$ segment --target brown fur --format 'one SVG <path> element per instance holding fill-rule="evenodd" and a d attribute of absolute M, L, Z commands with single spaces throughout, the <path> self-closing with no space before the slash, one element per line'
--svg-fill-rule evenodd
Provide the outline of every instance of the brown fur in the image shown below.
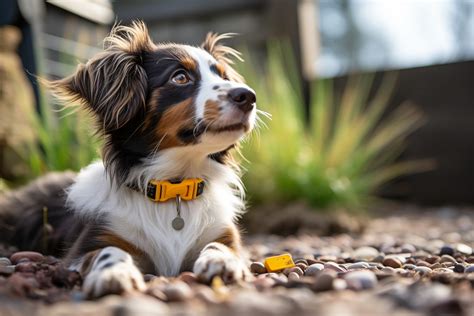
<path fill-rule="evenodd" d="M 239 254 L 241 249 L 241 244 L 240 233 L 236 226 L 229 226 L 223 233 L 220 237 L 214 241 L 222 244 L 226 246 L 234 252 L 234 253 Z"/>
<path fill-rule="evenodd" d="M 205 108 L 204 117 L 205 121 L 210 122 L 211 122 L 219 118 L 220 111 L 219 106 L 220 103 L 215 101 L 209 100 L 205 102 Z"/>
<path fill-rule="evenodd" d="M 183 101 L 164 112 L 159 124 L 156 129 L 156 134 L 159 140 L 159 148 L 164 149 L 181 145 L 181 143 L 178 138 L 177 134 L 180 130 L 184 128 L 193 126 L 193 111 L 191 105 L 193 101 L 192 99 L 188 99 Z"/>

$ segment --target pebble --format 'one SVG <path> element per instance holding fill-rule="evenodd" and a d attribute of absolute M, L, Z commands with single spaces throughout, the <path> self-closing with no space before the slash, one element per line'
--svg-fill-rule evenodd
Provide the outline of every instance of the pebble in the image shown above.
<path fill-rule="evenodd" d="M 474 265 L 470 265 L 467 267 L 466 268 L 464 272 L 467 273 L 474 273 Z"/>
<path fill-rule="evenodd" d="M 370 261 L 375 258 L 379 255 L 379 251 L 376 249 L 372 247 L 368 246 L 364 246 L 359 248 L 358 248 L 353 252 L 352 257 L 358 260 L 365 260 Z"/>
<path fill-rule="evenodd" d="M 7 265 L 9 266 L 0 266 L 0 275 L 3 275 L 8 276 L 14 273 L 15 269 L 15 266 L 11 265 Z"/>
<path fill-rule="evenodd" d="M 453 271 L 459 273 L 464 273 L 465 269 L 465 267 L 461 264 L 456 264 L 454 267 Z"/>
<path fill-rule="evenodd" d="M 327 270 L 332 270 L 336 272 L 344 272 L 347 270 L 345 269 L 337 264 L 338 263 L 330 262 L 326 262 L 324 265 L 324 269 Z"/>
<path fill-rule="evenodd" d="M 455 263 L 457 262 L 456 259 L 455 259 L 450 255 L 445 254 L 443 255 L 442 255 L 439 262 L 442 263 L 446 263 L 448 262 Z"/>
<path fill-rule="evenodd" d="M 373 257 L 372 262 L 380 263 L 384 260 L 385 256 L 382 254 L 377 255 L 374 259 Z"/>
<path fill-rule="evenodd" d="M 401 247 L 401 251 L 407 253 L 412 253 L 416 252 L 416 247 L 414 245 L 410 244 L 403 244 Z"/>
<path fill-rule="evenodd" d="M 316 292 L 332 290 L 333 288 L 333 282 L 336 278 L 337 277 L 337 273 L 335 271 L 331 270 L 324 270 L 324 271 L 317 275 L 317 276 L 311 288 Z"/>
<path fill-rule="evenodd" d="M 29 272 L 33 273 L 36 272 L 37 268 L 37 264 L 33 262 L 20 262 L 22 263 L 18 263 L 15 267 L 15 271 L 20 272 Z"/>
<path fill-rule="evenodd" d="M 308 266 L 304 273 L 307 276 L 314 276 L 324 269 L 324 265 L 319 263 L 315 263 L 309 266 Z"/>
<path fill-rule="evenodd" d="M 346 267 L 348 270 L 365 269 L 369 269 L 371 267 L 368 263 L 364 262 L 358 262 L 356 263 L 350 264 Z"/>
<path fill-rule="evenodd" d="M 24 251 L 20 252 L 17 252 L 12 255 L 11 255 L 10 259 L 13 264 L 16 264 L 20 262 L 20 260 L 25 259 L 35 262 L 41 261 L 44 257 L 43 255 L 37 252 L 29 251 Z"/>
<path fill-rule="evenodd" d="M 8 258 L 4 257 L 0 257 L 0 266 L 7 266 L 12 264 L 10 260 Z"/>
<path fill-rule="evenodd" d="M 250 270 L 252 273 L 259 274 L 267 273 L 267 271 L 263 263 L 259 262 L 252 262 L 250 266 Z"/>
<path fill-rule="evenodd" d="M 416 267 L 414 271 L 420 273 L 422 275 L 428 274 L 428 273 L 432 272 L 432 269 L 428 267 L 422 266 L 418 267 Z"/>
<path fill-rule="evenodd" d="M 288 275 L 292 273 L 295 273 L 299 275 L 297 276 L 303 276 L 304 274 L 303 270 L 299 267 L 293 267 L 289 269 L 289 273 Z"/>
<path fill-rule="evenodd" d="M 450 256 L 454 255 L 454 248 L 450 246 L 447 245 L 443 246 L 440 250 L 440 255 L 450 255 Z"/>
<path fill-rule="evenodd" d="M 372 272 L 368 270 L 358 270 L 360 271 L 355 271 L 347 273 L 344 278 L 348 286 L 348 288 L 356 290 L 369 289 L 373 288 L 378 283 L 376 275 Z"/>
<path fill-rule="evenodd" d="M 416 267 L 416 265 L 412 264 L 408 264 L 408 263 L 404 265 L 403 264 L 403 268 L 407 270 L 414 270 Z"/>
<path fill-rule="evenodd" d="M 456 245 L 456 250 L 460 253 L 467 255 L 471 255 L 472 253 L 472 248 L 469 246 L 465 244 L 460 243 Z"/>
<path fill-rule="evenodd" d="M 438 256 L 430 256 L 426 258 L 425 261 L 431 264 L 437 263 L 440 259 L 440 257 Z"/>
<path fill-rule="evenodd" d="M 194 273 L 190 272 L 184 272 L 180 274 L 179 279 L 184 282 L 188 284 L 192 284 L 197 282 L 197 278 Z"/>
<path fill-rule="evenodd" d="M 394 268 L 398 268 L 402 267 L 402 264 L 398 259 L 389 257 L 389 258 L 384 259 L 382 263 L 383 265 Z"/>
<path fill-rule="evenodd" d="M 164 294 L 165 294 L 168 301 L 183 301 L 187 300 L 193 296 L 193 292 L 187 283 L 186 283 L 182 281 L 178 281 L 166 285 L 162 290 Z"/>
<path fill-rule="evenodd" d="M 421 260 L 420 260 L 415 264 L 418 266 L 430 267 L 431 265 L 431 264 L 425 261 Z"/>
<path fill-rule="evenodd" d="M 292 280 L 298 280 L 300 279 L 300 275 L 298 273 L 294 272 L 290 272 L 288 275 L 288 279 L 289 281 Z"/>

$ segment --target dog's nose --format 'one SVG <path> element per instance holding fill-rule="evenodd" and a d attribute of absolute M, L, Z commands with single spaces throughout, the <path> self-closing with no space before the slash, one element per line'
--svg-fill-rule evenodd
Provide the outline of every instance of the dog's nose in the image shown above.
<path fill-rule="evenodd" d="M 255 93 L 248 89 L 244 88 L 234 88 L 228 92 L 228 96 L 229 100 L 241 110 L 244 112 L 248 112 L 252 110 L 253 109 L 255 105 L 254 104 L 256 101 L 256 97 Z"/>

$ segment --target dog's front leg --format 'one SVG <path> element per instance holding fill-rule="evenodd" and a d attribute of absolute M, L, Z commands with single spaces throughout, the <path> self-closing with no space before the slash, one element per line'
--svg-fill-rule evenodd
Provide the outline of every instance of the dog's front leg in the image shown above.
<path fill-rule="evenodd" d="M 241 280 L 248 279 L 251 275 L 244 261 L 240 256 L 240 237 L 236 228 L 235 227 L 231 227 L 219 238 L 215 241 L 208 244 L 201 251 L 194 265 L 193 271 L 201 282 L 210 283 L 215 276 L 219 276 L 226 284 Z"/>
<path fill-rule="evenodd" d="M 125 292 L 130 292 L 134 290 L 144 291 L 146 287 L 141 273 L 134 263 L 130 254 L 120 248 L 111 246 L 105 248 L 89 252 L 82 258 L 80 266 L 78 267 L 84 279 L 83 286 L 83 292 L 90 298 L 96 298 L 108 294 L 119 294 Z"/>

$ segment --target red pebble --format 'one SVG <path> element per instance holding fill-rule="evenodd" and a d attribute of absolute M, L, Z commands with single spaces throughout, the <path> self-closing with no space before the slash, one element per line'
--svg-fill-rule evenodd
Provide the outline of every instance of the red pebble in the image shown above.
<path fill-rule="evenodd" d="M 25 258 L 31 261 L 36 262 L 41 261 L 44 257 L 43 255 L 37 252 L 29 251 L 23 251 L 21 252 L 17 252 L 12 255 L 11 255 L 10 259 L 13 264 L 17 264 L 21 259 L 25 259 Z"/>

